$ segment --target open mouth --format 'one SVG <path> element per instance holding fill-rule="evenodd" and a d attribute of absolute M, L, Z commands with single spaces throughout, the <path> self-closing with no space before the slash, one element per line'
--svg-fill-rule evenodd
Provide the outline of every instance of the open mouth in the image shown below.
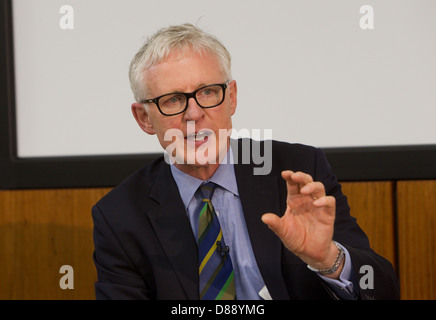
<path fill-rule="evenodd" d="M 212 136 L 213 132 L 210 130 L 201 130 L 197 132 L 187 135 L 186 139 L 188 140 L 197 142 L 206 141 L 211 134 Z"/>

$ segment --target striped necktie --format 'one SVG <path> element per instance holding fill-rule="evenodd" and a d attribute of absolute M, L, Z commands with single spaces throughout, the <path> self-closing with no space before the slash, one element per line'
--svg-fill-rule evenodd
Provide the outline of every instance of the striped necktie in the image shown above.
<path fill-rule="evenodd" d="M 229 248 L 225 246 L 220 225 L 214 209 L 212 205 L 211 200 L 216 185 L 211 182 L 201 185 L 199 189 L 203 199 L 199 207 L 198 245 L 199 251 L 199 273 L 200 283 L 199 290 L 201 300 L 234 300 L 236 295 L 233 267 L 229 253 Z"/>

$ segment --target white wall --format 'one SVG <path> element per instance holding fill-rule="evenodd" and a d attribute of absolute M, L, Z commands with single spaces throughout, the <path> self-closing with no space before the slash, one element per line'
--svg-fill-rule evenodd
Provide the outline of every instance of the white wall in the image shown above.
<path fill-rule="evenodd" d="M 182 1 L 170 0 L 149 1 L 139 0 L 65 0 L 13 0 L 14 22 L 18 152 L 19 157 L 144 153 L 161 151 L 156 138 L 142 133 L 131 115 L 130 106 L 133 101 L 127 74 L 131 59 L 147 37 L 163 26 L 188 22 L 196 24 L 219 37 L 233 56 L 233 75 L 238 84 L 238 109 L 234 119 L 235 129 L 272 129 L 273 139 L 329 147 L 428 144 L 436 144 L 436 1 L 427 0 L 386 0 L 382 1 L 330 0 L 295 1 L 285 0 L 186 0 Z M 361 30 L 359 23 L 363 14 L 358 11 L 362 5 L 371 5 L 374 10 L 374 30 Z M 64 3 L 74 8 L 74 30 L 63 30 L 58 23 L 64 15 L 58 11 Z"/>

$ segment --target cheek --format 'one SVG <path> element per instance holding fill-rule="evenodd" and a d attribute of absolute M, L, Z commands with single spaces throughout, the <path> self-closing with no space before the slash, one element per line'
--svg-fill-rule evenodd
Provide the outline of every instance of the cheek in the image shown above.
<path fill-rule="evenodd" d="M 230 105 L 226 105 L 224 109 L 225 110 L 220 110 L 221 112 L 216 115 L 215 119 L 217 119 L 216 123 L 218 124 L 220 129 L 230 129 L 232 125 L 232 120 L 231 118 L 234 112 L 233 111 L 230 107 Z"/>
<path fill-rule="evenodd" d="M 179 122 L 175 121 L 171 119 L 165 119 L 160 121 L 156 121 L 155 127 L 157 137 L 161 145 L 164 149 L 175 141 L 176 137 L 183 140 L 183 131 L 179 128 L 180 126 Z"/>

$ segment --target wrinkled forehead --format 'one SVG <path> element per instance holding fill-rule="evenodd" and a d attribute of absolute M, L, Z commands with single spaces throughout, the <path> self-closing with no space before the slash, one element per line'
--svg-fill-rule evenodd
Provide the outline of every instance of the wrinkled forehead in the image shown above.
<path fill-rule="evenodd" d="M 143 83 L 146 96 L 155 95 L 162 92 L 159 90 L 155 91 L 157 87 L 165 86 L 166 87 L 172 83 L 176 82 L 176 78 L 183 78 L 188 84 L 190 79 L 194 82 L 206 83 L 210 75 L 220 81 L 226 80 L 226 72 L 220 65 L 218 56 L 212 52 L 204 50 L 200 51 L 193 50 L 192 48 L 187 47 L 182 49 L 175 49 L 171 51 L 164 57 L 152 64 L 147 68 L 143 70 Z M 181 90 L 184 88 L 178 88 L 174 87 L 173 90 Z"/>
<path fill-rule="evenodd" d="M 178 60 L 182 60 L 185 56 L 189 55 L 208 56 L 217 60 L 217 65 L 219 62 L 219 58 L 218 54 L 209 49 L 201 47 L 195 47 L 191 45 L 187 44 L 188 45 L 180 45 L 168 48 L 159 52 L 161 53 L 152 54 L 148 60 L 148 61 L 144 66 L 144 71 L 146 71 L 150 68 L 159 64 L 165 62 L 169 60 L 177 61 Z"/>

